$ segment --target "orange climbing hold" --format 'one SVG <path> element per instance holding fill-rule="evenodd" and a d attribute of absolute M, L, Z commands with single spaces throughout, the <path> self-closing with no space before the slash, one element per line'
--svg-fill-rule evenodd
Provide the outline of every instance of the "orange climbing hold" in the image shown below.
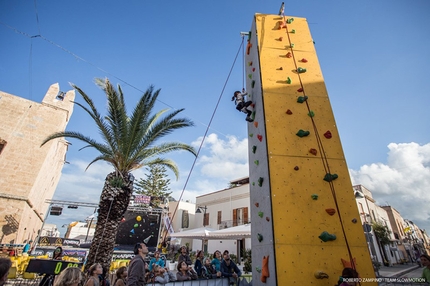
<path fill-rule="evenodd" d="M 290 52 L 289 51 L 286 55 L 287 58 L 291 58 L 292 57 L 292 53 Z"/>
<path fill-rule="evenodd" d="M 256 128 L 258 127 L 258 122 L 257 121 L 253 121 L 255 122 L 253 123 Z"/>
<path fill-rule="evenodd" d="M 252 48 L 252 44 L 249 42 L 248 41 L 247 48 L 247 55 L 251 54 L 250 53 L 250 49 Z"/>
<path fill-rule="evenodd" d="M 266 283 L 268 277 L 270 277 L 269 269 L 268 264 L 269 256 L 263 256 L 262 263 L 261 280 L 261 282 Z"/>

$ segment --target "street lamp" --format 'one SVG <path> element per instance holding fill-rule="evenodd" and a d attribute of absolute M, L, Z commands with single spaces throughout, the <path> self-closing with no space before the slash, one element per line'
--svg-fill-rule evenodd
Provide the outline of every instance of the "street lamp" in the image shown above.
<path fill-rule="evenodd" d="M 198 206 L 195 213 L 199 213 L 199 214 L 203 212 L 204 216 L 203 214 L 203 227 L 207 226 L 205 224 L 205 219 L 207 210 L 207 206 L 206 205 L 204 206 Z"/>

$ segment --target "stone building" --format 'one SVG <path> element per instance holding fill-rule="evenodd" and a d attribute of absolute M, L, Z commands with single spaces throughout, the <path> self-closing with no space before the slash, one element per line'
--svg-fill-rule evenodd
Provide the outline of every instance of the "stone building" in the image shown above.
<path fill-rule="evenodd" d="M 37 103 L 23 98 L 0 91 L 0 224 L 1 232 L 0 243 L 21 243 L 25 240 L 35 239 L 46 216 L 49 206 L 45 201 L 52 198 L 60 178 L 65 159 L 68 143 L 63 139 L 53 140 L 41 147 L 42 141 L 49 135 L 56 132 L 64 131 L 72 114 L 75 94 L 74 89 L 65 93 L 60 91 L 59 83 L 51 85 L 41 103 Z"/>

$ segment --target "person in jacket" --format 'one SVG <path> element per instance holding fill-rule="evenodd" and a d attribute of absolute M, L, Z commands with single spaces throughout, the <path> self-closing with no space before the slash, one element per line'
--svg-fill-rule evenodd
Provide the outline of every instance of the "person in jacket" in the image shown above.
<path fill-rule="evenodd" d="M 134 251 L 135 257 L 131 261 L 129 265 L 128 271 L 127 286 L 141 286 L 145 285 L 145 278 L 146 268 L 145 258 L 148 253 L 147 246 L 143 243 L 137 243 L 134 248 L 133 253 Z"/>
<path fill-rule="evenodd" d="M 231 282 L 237 282 L 237 278 L 241 276 L 242 274 L 240 270 L 237 266 L 231 259 L 228 251 L 226 249 L 223 254 L 223 260 L 221 263 L 221 272 L 223 277 L 229 277 Z"/>

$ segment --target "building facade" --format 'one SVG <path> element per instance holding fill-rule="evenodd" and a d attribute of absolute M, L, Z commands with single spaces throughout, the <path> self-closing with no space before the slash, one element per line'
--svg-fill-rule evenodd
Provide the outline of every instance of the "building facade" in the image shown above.
<path fill-rule="evenodd" d="M 65 93 L 60 91 L 59 83 L 50 86 L 41 103 L 37 103 L 23 98 L 0 91 L 0 203 L 1 243 L 19 243 L 36 238 L 48 211 L 49 206 L 44 201 L 52 198 L 61 175 L 61 171 L 66 159 L 65 158 L 68 142 L 63 139 L 53 140 L 41 147 L 42 141 L 51 134 L 65 130 L 73 111 L 73 101 L 76 93 L 72 90 Z"/>

